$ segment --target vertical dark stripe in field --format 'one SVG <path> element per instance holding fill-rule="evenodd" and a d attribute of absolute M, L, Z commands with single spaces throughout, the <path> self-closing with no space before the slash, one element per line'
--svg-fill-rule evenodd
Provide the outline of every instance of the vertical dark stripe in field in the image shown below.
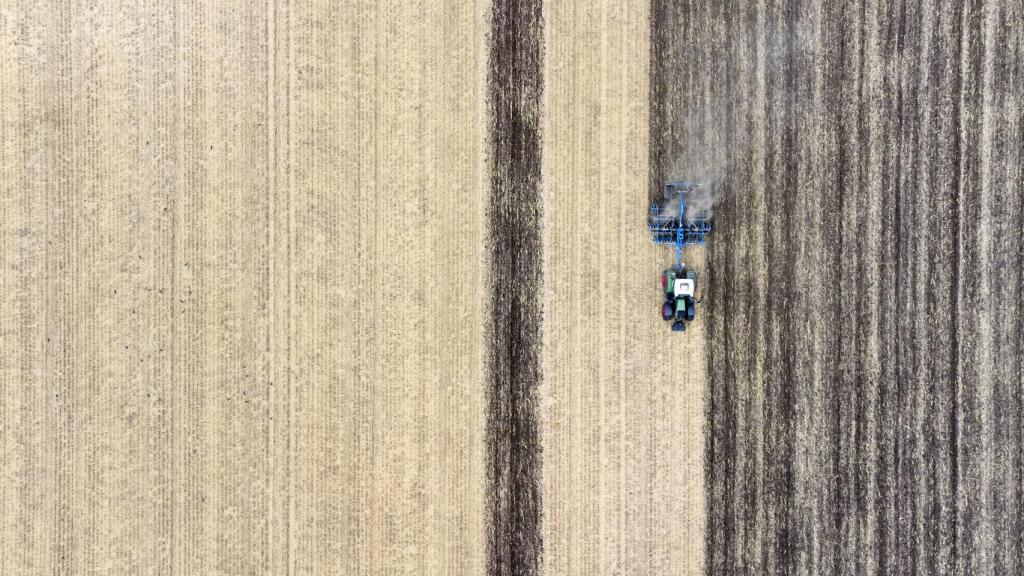
<path fill-rule="evenodd" d="M 488 575 L 515 576 L 538 574 L 541 555 L 539 473 L 540 461 L 537 388 L 539 382 L 540 306 L 538 297 L 541 278 L 541 201 L 540 197 L 541 155 L 540 115 L 542 84 L 542 13 L 540 0 L 495 0 L 492 6 L 488 84 L 491 158 L 493 163 L 489 206 L 490 296 L 491 318 L 488 336 L 488 400 L 487 433 L 489 506 Z"/>

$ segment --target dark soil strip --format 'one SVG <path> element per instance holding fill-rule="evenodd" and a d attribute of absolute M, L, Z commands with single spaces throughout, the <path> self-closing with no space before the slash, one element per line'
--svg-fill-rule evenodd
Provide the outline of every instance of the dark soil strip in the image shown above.
<path fill-rule="evenodd" d="M 539 382 L 541 247 L 541 203 L 540 192 L 541 158 L 540 116 L 542 84 L 542 5 L 540 0 L 495 0 L 492 9 L 488 86 L 488 97 L 491 120 L 489 135 L 493 165 L 489 211 L 491 273 L 488 280 L 492 315 L 489 329 L 487 442 L 489 495 L 488 574 L 506 576 L 537 575 L 541 559 L 539 471 L 540 461 L 537 390 Z"/>
<path fill-rule="evenodd" d="M 708 375 L 706 479 L 707 484 L 707 574 L 1024 574 L 1024 367 L 1024 130 L 1018 98 L 1024 83 L 1024 33 L 1008 23 L 1024 19 L 1020 3 L 942 0 L 930 6 L 908 0 L 861 2 L 789 0 L 652 0 L 650 166 L 652 195 L 678 167 L 714 176 L 716 230 L 707 247 L 706 300 Z"/>

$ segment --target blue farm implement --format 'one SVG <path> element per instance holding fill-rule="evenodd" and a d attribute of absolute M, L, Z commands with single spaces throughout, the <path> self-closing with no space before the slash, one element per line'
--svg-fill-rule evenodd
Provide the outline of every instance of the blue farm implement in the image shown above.
<path fill-rule="evenodd" d="M 675 245 L 676 261 L 672 267 L 664 271 L 661 279 L 665 300 L 662 305 L 662 316 L 665 321 L 672 321 L 672 331 L 685 331 L 685 323 L 694 320 L 695 314 L 697 273 L 692 270 L 688 270 L 682 260 L 683 249 L 688 246 L 703 245 L 712 228 L 707 191 L 690 182 L 672 182 L 665 185 L 664 197 L 661 201 L 652 203 L 649 214 L 648 225 L 655 243 Z M 687 209 L 687 201 L 691 202 L 691 209 Z"/>

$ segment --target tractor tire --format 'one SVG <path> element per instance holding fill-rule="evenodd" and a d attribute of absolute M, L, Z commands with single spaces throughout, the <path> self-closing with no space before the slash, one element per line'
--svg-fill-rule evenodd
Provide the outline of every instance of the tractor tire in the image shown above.
<path fill-rule="evenodd" d="M 672 319 L 673 305 L 669 302 L 665 302 L 662 307 L 662 314 L 663 320 L 668 321 Z"/>
<path fill-rule="evenodd" d="M 694 304 L 691 300 L 687 305 L 686 312 L 686 321 L 693 321 L 695 317 L 695 308 Z"/>

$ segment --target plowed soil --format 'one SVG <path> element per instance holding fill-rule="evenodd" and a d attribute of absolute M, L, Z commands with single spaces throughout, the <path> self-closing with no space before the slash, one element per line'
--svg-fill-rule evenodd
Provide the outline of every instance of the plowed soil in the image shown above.
<path fill-rule="evenodd" d="M 708 569 L 711 574 L 1007 574 L 1024 571 L 1022 452 L 1024 245 L 1024 125 L 1019 96 L 1024 85 L 1024 13 L 1016 2 L 758 2 L 655 2 L 652 72 L 652 183 L 681 170 L 716 184 L 718 228 L 709 250 L 709 320 Z"/>

